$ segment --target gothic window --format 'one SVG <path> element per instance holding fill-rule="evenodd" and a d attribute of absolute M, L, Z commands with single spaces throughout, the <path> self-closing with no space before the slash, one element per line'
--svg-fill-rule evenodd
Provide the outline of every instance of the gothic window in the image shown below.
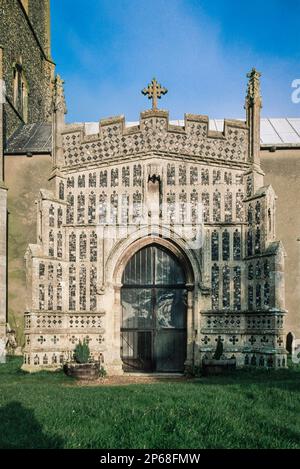
<path fill-rule="evenodd" d="M 170 185 L 175 185 L 175 165 L 173 164 L 168 164 L 167 167 L 167 184 Z"/>
<path fill-rule="evenodd" d="M 13 67 L 13 91 L 14 95 L 13 96 L 14 106 L 22 117 L 26 124 L 28 117 L 28 86 L 27 81 L 24 74 L 23 68 L 21 63 L 16 63 Z"/>
<path fill-rule="evenodd" d="M 100 172 L 100 187 L 107 187 L 107 170 L 104 170 Z"/>
<path fill-rule="evenodd" d="M 60 180 L 59 187 L 59 198 L 60 200 L 64 200 L 64 183 L 61 181 Z"/>
<path fill-rule="evenodd" d="M 68 177 L 67 182 L 67 188 L 74 188 L 74 177 L 72 176 L 73 177 Z"/>
<path fill-rule="evenodd" d="M 111 187 L 115 187 L 118 186 L 119 182 L 118 178 L 119 178 L 118 172 L 119 174 L 119 172 L 117 168 L 111 170 Z"/>
<path fill-rule="evenodd" d="M 103 191 L 101 195 L 100 193 L 99 202 L 99 222 L 100 224 L 104 224 L 106 223 L 107 215 L 107 196 Z"/>
<path fill-rule="evenodd" d="M 133 222 L 138 223 L 141 221 L 142 215 L 142 195 L 140 192 L 136 191 L 133 195 Z"/>
<path fill-rule="evenodd" d="M 97 298 L 97 268 L 94 266 L 92 266 L 90 270 L 90 309 L 91 311 L 95 311 L 96 310 Z"/>
<path fill-rule="evenodd" d="M 225 308 L 229 308 L 230 306 L 230 269 L 228 266 L 224 266 L 223 269 L 223 307 Z"/>
<path fill-rule="evenodd" d="M 214 185 L 221 182 L 221 171 L 219 170 L 213 170 L 213 183 Z"/>
<path fill-rule="evenodd" d="M 253 287 L 252 285 L 248 285 L 248 308 L 251 312 L 253 309 L 254 300 L 253 295 Z"/>
<path fill-rule="evenodd" d="M 45 308 L 45 285 L 41 284 L 39 286 L 39 308 L 40 310 L 44 310 Z"/>
<path fill-rule="evenodd" d="M 259 261 L 256 263 L 255 270 L 255 278 L 257 279 L 261 279 L 262 273 L 260 262 Z"/>
<path fill-rule="evenodd" d="M 168 219 L 171 224 L 174 224 L 175 220 L 175 213 L 176 197 L 174 192 L 171 192 L 167 194 L 167 211 Z"/>
<path fill-rule="evenodd" d="M 225 261 L 229 260 L 230 256 L 230 235 L 228 231 L 226 229 L 222 234 L 222 255 L 223 261 Z"/>
<path fill-rule="evenodd" d="M 256 284 L 256 309 L 260 309 L 261 307 L 261 286 L 260 284 Z"/>
<path fill-rule="evenodd" d="M 53 310 L 53 286 L 54 285 L 50 284 L 48 286 L 48 310 L 51 311 Z"/>
<path fill-rule="evenodd" d="M 48 280 L 53 280 L 54 268 L 53 264 L 51 263 L 49 263 L 48 268 Z"/>
<path fill-rule="evenodd" d="M 88 223 L 91 224 L 95 223 L 96 217 L 96 194 L 93 192 L 92 191 L 89 195 L 88 215 Z"/>
<path fill-rule="evenodd" d="M 270 277 L 270 265 L 268 260 L 265 260 L 264 265 L 264 278 L 266 279 Z"/>
<path fill-rule="evenodd" d="M 117 223 L 118 219 L 118 194 L 114 191 L 110 198 L 110 215 L 111 223 L 113 224 Z"/>
<path fill-rule="evenodd" d="M 74 197 L 70 192 L 67 197 L 67 204 L 66 223 L 68 224 L 73 224 L 74 222 Z"/>
<path fill-rule="evenodd" d="M 232 173 L 230 172 L 225 172 L 224 175 L 224 181 L 226 185 L 231 185 L 232 183 Z"/>
<path fill-rule="evenodd" d="M 71 265 L 69 268 L 69 310 L 73 310 L 73 312 L 76 308 L 76 271 L 75 266 Z"/>
<path fill-rule="evenodd" d="M 204 185 L 209 185 L 209 170 L 207 169 L 202 169 L 201 172 L 201 184 Z"/>
<path fill-rule="evenodd" d="M 78 187 L 81 188 L 85 188 L 85 175 L 79 175 L 78 178 Z"/>
<path fill-rule="evenodd" d="M 266 307 L 270 306 L 270 284 L 267 282 L 265 282 L 264 287 L 264 304 Z"/>
<path fill-rule="evenodd" d="M 241 258 L 241 236 L 240 232 L 236 229 L 234 232 L 233 237 L 233 256 L 234 260 L 240 260 Z"/>
<path fill-rule="evenodd" d="M 83 224 L 85 220 L 85 197 L 83 193 L 82 192 L 78 195 L 77 200 L 77 221 L 79 224 Z"/>
<path fill-rule="evenodd" d="M 213 221 L 216 222 L 220 222 L 221 220 L 221 195 L 219 191 L 217 190 L 216 190 L 213 195 Z"/>
<path fill-rule="evenodd" d="M 243 220 L 243 192 L 239 189 L 236 194 L 236 220 L 242 222 Z"/>
<path fill-rule="evenodd" d="M 252 182 L 252 177 L 250 176 L 248 176 L 246 186 L 246 191 L 247 197 L 250 197 L 252 194 L 253 187 Z"/>
<path fill-rule="evenodd" d="M 261 252 L 261 232 L 260 228 L 256 228 L 255 235 L 255 254 L 260 254 Z"/>
<path fill-rule="evenodd" d="M 234 266 L 234 275 L 233 279 L 234 289 L 234 310 L 241 310 L 241 268 L 240 266 L 236 266 L 235 268 Z"/>
<path fill-rule="evenodd" d="M 85 233 L 83 231 L 80 235 L 79 242 L 79 256 L 80 260 L 84 260 L 86 259 L 87 247 L 87 237 Z"/>
<path fill-rule="evenodd" d="M 248 256 L 252 256 L 253 252 L 253 236 L 252 231 L 248 231 L 247 238 L 247 254 Z"/>
<path fill-rule="evenodd" d="M 193 225 L 195 225 L 198 221 L 198 194 L 194 188 L 190 196 L 191 206 L 191 220 Z"/>
<path fill-rule="evenodd" d="M 62 281 L 62 268 L 61 264 L 58 264 L 57 269 L 57 281 Z"/>
<path fill-rule="evenodd" d="M 253 280 L 254 278 L 254 271 L 253 264 L 249 264 L 248 267 L 248 280 Z"/>
<path fill-rule="evenodd" d="M 122 168 L 122 183 L 124 187 L 129 187 L 130 185 L 130 170 L 129 166 L 127 166 Z"/>
<path fill-rule="evenodd" d="M 248 208 L 247 217 L 248 224 L 251 225 L 253 222 L 253 208 L 251 204 L 250 204 Z"/>
<path fill-rule="evenodd" d="M 96 262 L 97 260 L 97 235 L 94 230 L 90 235 L 90 261 L 92 262 Z"/>
<path fill-rule="evenodd" d="M 95 173 L 90 173 L 89 176 L 89 187 L 91 188 L 95 188 L 97 183 L 96 180 L 96 173 L 94 172 Z"/>
<path fill-rule="evenodd" d="M 225 194 L 225 222 L 231 222 L 232 220 L 232 194 L 228 189 Z"/>
<path fill-rule="evenodd" d="M 136 165 L 134 165 L 133 172 L 133 186 L 141 186 L 142 178 L 142 169 L 140 164 Z"/>
<path fill-rule="evenodd" d="M 57 285 L 57 309 L 58 311 L 62 311 L 62 284 L 59 282 Z"/>
<path fill-rule="evenodd" d="M 205 223 L 209 222 L 210 216 L 210 196 L 209 192 L 203 192 L 202 194 L 202 198 L 203 216 L 203 220 Z"/>
<path fill-rule="evenodd" d="M 212 301 L 212 309 L 216 311 L 219 307 L 219 268 L 215 263 L 212 267 L 212 273 L 211 277 L 212 277 L 211 281 Z"/>
<path fill-rule="evenodd" d="M 198 169 L 199 168 L 191 166 L 193 167 L 190 168 L 190 184 L 193 185 L 197 184 L 198 182 Z"/>
<path fill-rule="evenodd" d="M 186 175 L 186 166 L 184 165 L 180 165 L 179 168 L 179 184 L 182 185 L 186 185 L 187 180 Z"/>
<path fill-rule="evenodd" d="M 86 268 L 85 266 L 81 266 L 80 268 L 79 275 L 79 304 L 80 310 L 86 310 Z"/>
<path fill-rule="evenodd" d="M 76 262 L 76 236 L 74 232 L 72 232 L 69 236 L 69 261 L 74 262 Z"/>
<path fill-rule="evenodd" d="M 186 219 L 187 201 L 187 195 L 185 191 L 183 189 L 182 191 L 179 195 L 179 222 L 182 224 L 184 224 Z"/>
<path fill-rule="evenodd" d="M 261 218 L 261 205 L 259 201 L 257 201 L 255 207 L 255 220 L 256 224 L 260 224 Z"/>
<path fill-rule="evenodd" d="M 39 262 L 39 278 L 44 278 L 45 274 L 45 264 L 41 262 L 40 264 Z"/>
<path fill-rule="evenodd" d="M 121 223 L 127 225 L 129 221 L 129 196 L 126 194 L 122 194 L 122 198 L 121 213 Z"/>
<path fill-rule="evenodd" d="M 57 257 L 62 258 L 62 235 L 60 231 L 57 234 Z"/>
<path fill-rule="evenodd" d="M 215 229 L 212 233 L 211 238 L 211 257 L 212 261 L 219 261 L 219 234 Z"/>
<path fill-rule="evenodd" d="M 50 257 L 54 257 L 54 234 L 52 229 L 49 233 L 49 255 Z"/>
<path fill-rule="evenodd" d="M 54 205 L 53 207 L 52 203 L 49 209 L 49 227 L 54 227 L 55 223 L 55 218 L 54 213 L 55 215 Z"/>
<path fill-rule="evenodd" d="M 57 224 L 58 228 L 61 228 L 63 221 L 63 211 L 61 207 L 59 207 L 57 211 Z"/>

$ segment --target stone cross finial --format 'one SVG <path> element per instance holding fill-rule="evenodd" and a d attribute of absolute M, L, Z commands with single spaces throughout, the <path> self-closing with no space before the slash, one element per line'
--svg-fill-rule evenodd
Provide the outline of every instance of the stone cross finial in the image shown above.
<path fill-rule="evenodd" d="M 246 102 L 249 106 L 250 105 L 254 103 L 257 102 L 261 105 L 260 85 L 260 81 L 261 73 L 259 72 L 254 68 L 252 68 L 252 70 L 247 74 L 247 78 L 249 78 L 247 90 Z"/>
<path fill-rule="evenodd" d="M 152 110 L 157 110 L 157 99 L 160 99 L 162 95 L 166 94 L 168 91 L 167 89 L 163 87 L 157 82 L 156 78 L 153 78 L 151 82 L 147 87 L 142 90 L 142 94 L 148 96 L 148 99 L 152 99 Z"/>

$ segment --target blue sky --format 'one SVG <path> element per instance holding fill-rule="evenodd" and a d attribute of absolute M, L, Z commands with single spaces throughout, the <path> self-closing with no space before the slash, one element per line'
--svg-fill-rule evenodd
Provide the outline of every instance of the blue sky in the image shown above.
<path fill-rule="evenodd" d="M 139 92 L 155 76 L 170 92 L 159 101 L 159 107 L 169 110 L 171 118 L 183 119 L 184 113 L 208 114 L 211 118 L 236 118 L 244 116 L 243 106 L 246 87 L 246 73 L 254 66 L 262 73 L 263 117 L 300 117 L 300 104 L 293 104 L 291 82 L 300 77 L 300 30 L 299 26 L 300 0 L 294 0 L 182 0 L 51 0 L 52 14 L 52 56 L 57 65 L 57 72 L 64 78 L 68 109 L 67 121 L 97 121 L 101 118 L 123 114 L 128 121 L 138 120 L 141 111 L 150 107 L 150 102 Z"/>

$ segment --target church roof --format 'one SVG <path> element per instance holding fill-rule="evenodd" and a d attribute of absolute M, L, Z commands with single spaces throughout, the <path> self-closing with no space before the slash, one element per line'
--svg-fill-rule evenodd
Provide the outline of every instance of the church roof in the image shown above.
<path fill-rule="evenodd" d="M 40 124 L 27 124 L 19 128 L 10 138 L 5 149 L 5 154 L 28 154 L 32 153 L 36 154 L 51 153 L 52 139 L 52 128 L 51 124 L 45 123 Z M 300 147 L 300 118 L 261 118 L 261 146 L 296 147 Z M 210 130 L 223 132 L 224 119 L 209 119 L 209 126 Z M 85 126 L 85 132 L 89 135 L 98 133 L 99 129 L 99 122 L 88 122 L 84 124 Z M 184 127 L 184 120 L 171 120 L 170 124 Z M 139 125 L 139 122 L 126 122 L 127 127 Z"/>

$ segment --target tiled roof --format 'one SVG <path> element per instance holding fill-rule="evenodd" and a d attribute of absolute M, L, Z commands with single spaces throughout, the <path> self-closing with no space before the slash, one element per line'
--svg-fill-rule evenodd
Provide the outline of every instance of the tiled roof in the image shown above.
<path fill-rule="evenodd" d="M 27 124 L 21 127 L 15 131 L 8 141 L 5 149 L 5 153 L 10 154 L 47 153 L 51 153 L 52 143 L 52 125 L 47 123 L 42 123 L 40 124 Z"/>

